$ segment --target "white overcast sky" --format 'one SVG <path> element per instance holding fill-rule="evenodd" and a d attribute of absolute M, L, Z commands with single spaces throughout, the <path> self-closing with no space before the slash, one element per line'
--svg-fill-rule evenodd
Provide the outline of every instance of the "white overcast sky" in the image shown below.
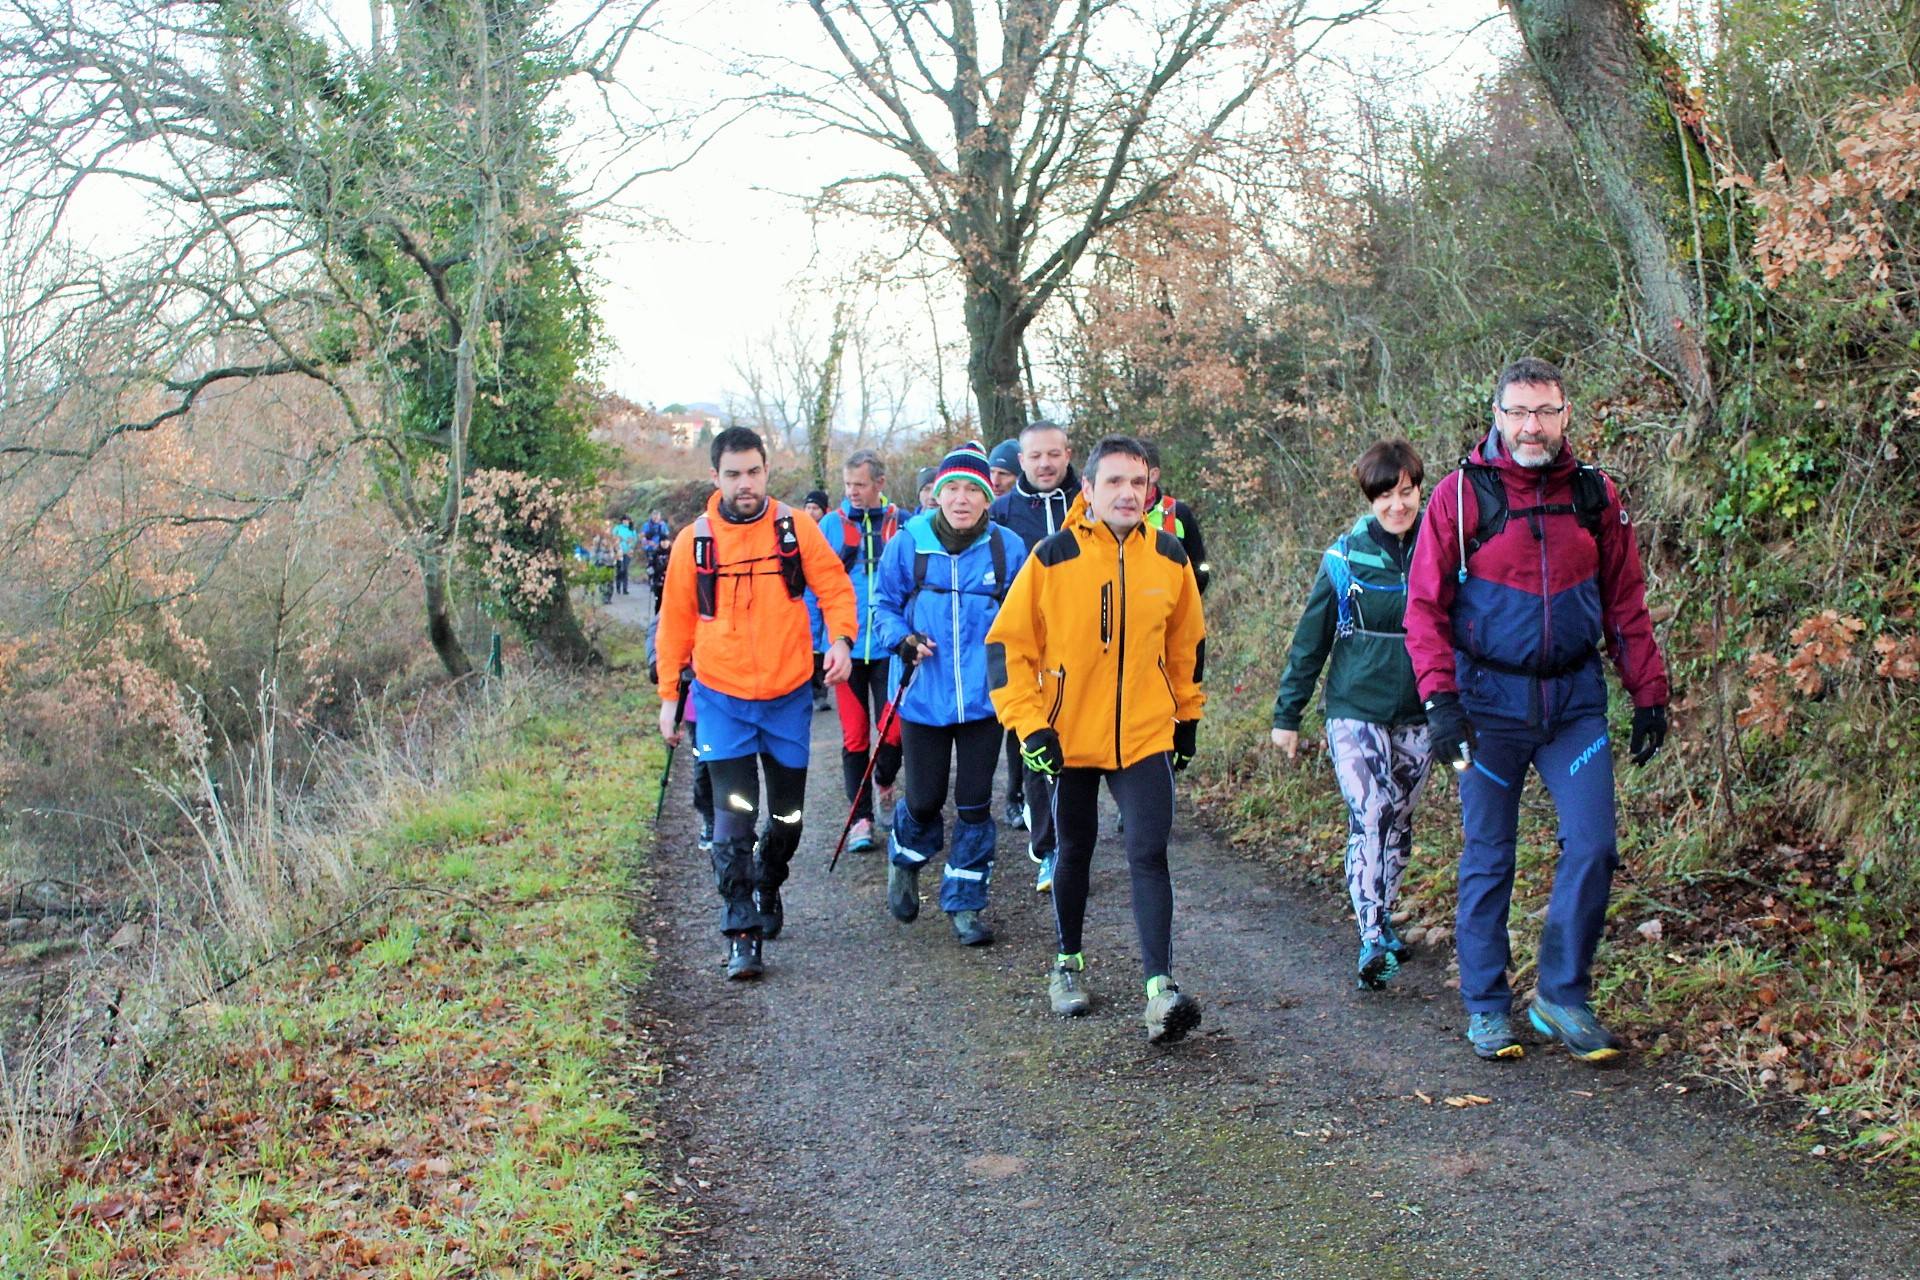
<path fill-rule="evenodd" d="M 734 363 L 799 302 L 825 312 L 815 285 L 877 236 L 874 227 L 816 228 L 798 200 L 837 176 L 871 167 L 871 152 L 840 136 L 785 137 L 780 119 L 762 113 L 734 125 L 679 172 L 649 180 L 638 194 L 647 208 L 674 228 L 672 237 L 607 226 L 595 232 L 609 345 L 602 376 L 607 386 L 642 403 L 725 402 L 744 388 Z M 1394 15 L 1344 36 L 1338 53 L 1355 64 L 1386 60 L 1425 72 L 1404 91 L 1422 98 L 1463 90 L 1518 42 L 1496 0 L 1398 0 Z M 715 0 L 669 12 L 662 29 L 681 38 L 682 46 L 650 48 L 635 59 L 644 81 L 677 80 L 689 94 L 728 91 L 728 46 L 796 50 L 820 38 L 807 6 L 778 0 Z M 943 338 L 959 330 L 957 304 L 940 317 Z"/>

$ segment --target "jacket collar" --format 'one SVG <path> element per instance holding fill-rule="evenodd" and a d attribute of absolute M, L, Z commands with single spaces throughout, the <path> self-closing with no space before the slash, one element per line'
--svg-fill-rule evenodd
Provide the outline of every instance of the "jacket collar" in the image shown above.
<path fill-rule="evenodd" d="M 1016 474 L 1014 491 L 1031 500 L 1048 499 L 1064 493 L 1078 495 L 1080 488 L 1080 479 L 1074 467 L 1070 464 L 1058 487 L 1045 491 L 1039 491 L 1031 488 L 1023 470 Z"/>
<path fill-rule="evenodd" d="M 1526 478 L 1544 477 L 1557 478 L 1570 474 L 1578 465 L 1570 442 L 1564 440 L 1559 455 L 1544 468 L 1527 468 L 1514 461 L 1505 448 L 1497 427 L 1493 427 L 1473 453 L 1475 460 L 1498 469 L 1504 474 Z"/>

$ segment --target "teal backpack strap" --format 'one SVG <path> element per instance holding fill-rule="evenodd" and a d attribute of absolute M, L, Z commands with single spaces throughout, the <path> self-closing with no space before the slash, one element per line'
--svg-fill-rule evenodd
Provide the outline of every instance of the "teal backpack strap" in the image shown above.
<path fill-rule="evenodd" d="M 1323 565 L 1333 589 L 1336 609 L 1336 638 L 1350 637 L 1355 629 L 1351 600 L 1355 585 L 1348 559 L 1348 535 L 1343 535 L 1323 554 Z"/>

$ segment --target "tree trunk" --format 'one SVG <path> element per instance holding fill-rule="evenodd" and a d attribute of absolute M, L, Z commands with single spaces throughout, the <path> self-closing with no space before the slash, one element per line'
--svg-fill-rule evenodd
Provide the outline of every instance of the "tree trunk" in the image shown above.
<path fill-rule="evenodd" d="M 1711 215 L 1712 174 L 1697 136 L 1676 113 L 1669 86 L 1680 83 L 1674 59 L 1655 46 L 1646 29 L 1643 0 L 1508 0 L 1531 61 L 1589 167 L 1629 249 L 1649 352 L 1683 394 L 1696 426 L 1710 417 L 1715 390 L 1705 340 L 1706 273 L 1715 219 Z M 1542 270 L 1552 270 L 1550 257 L 1542 261 Z"/>
<path fill-rule="evenodd" d="M 814 486 L 823 490 L 828 489 L 827 476 L 833 415 L 838 396 L 839 376 L 848 334 L 848 307 L 843 303 L 836 307 L 828 350 L 822 366 L 816 399 L 808 426 L 808 443 Z"/>
<path fill-rule="evenodd" d="M 1019 307 L 1003 303 L 994 293 L 976 286 L 969 292 L 965 313 L 969 342 L 969 378 L 979 412 L 978 435 L 984 443 L 1016 436 L 1027 423 L 1019 357 L 1024 326 L 1019 320 Z"/>
<path fill-rule="evenodd" d="M 530 639 L 536 654 L 544 661 L 578 667 L 603 665 L 604 657 L 593 645 L 573 610 L 569 593 L 563 588 L 557 592 L 557 603 Z"/>
<path fill-rule="evenodd" d="M 448 674 L 454 677 L 462 677 L 472 673 L 472 665 L 459 641 L 450 617 L 445 569 L 438 557 L 430 553 L 420 558 L 427 615 L 429 640 Z"/>

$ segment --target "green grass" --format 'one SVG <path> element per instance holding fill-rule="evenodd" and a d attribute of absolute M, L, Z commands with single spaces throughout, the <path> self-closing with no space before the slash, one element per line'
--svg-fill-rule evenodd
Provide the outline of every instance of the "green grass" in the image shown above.
<path fill-rule="evenodd" d="M 620 1025 L 629 989 L 646 976 L 648 960 L 629 928 L 630 889 L 647 836 L 632 778 L 658 761 L 651 743 L 614 755 L 603 747 L 648 710 L 649 690 L 617 695 L 602 685 L 547 708 L 477 751 L 460 784 L 422 804 L 369 844 L 396 883 L 418 882 L 458 895 L 405 891 L 331 949 L 281 965 L 207 1018 L 148 1114 L 171 1117 L 87 1134 L 64 1175 L 0 1218 L 0 1278 L 243 1273 L 310 1258 L 322 1240 L 341 1268 L 409 1276 L 635 1274 L 658 1258 L 664 1211 L 654 1204 L 645 1143 L 646 1086 Z"/>

